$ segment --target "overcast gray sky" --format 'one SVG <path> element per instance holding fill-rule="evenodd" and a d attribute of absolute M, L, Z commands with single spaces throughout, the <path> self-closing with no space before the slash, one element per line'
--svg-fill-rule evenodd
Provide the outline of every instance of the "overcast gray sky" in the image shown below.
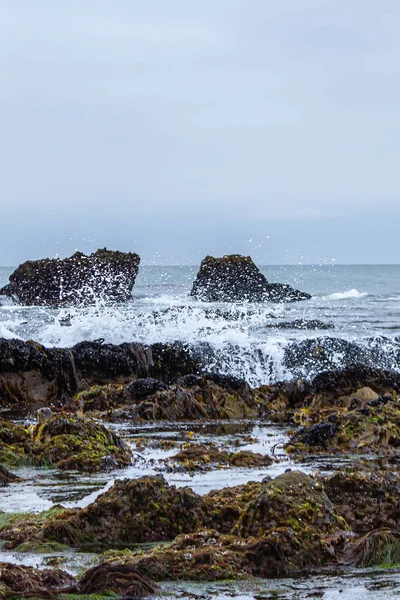
<path fill-rule="evenodd" d="M 100 246 L 139 252 L 147 263 L 197 263 L 205 255 L 235 252 L 250 254 L 260 263 L 328 262 L 399 263 L 400 185 L 400 1 L 392 0 L 115 0 L 0 0 L 0 264 L 13 265 L 29 258 L 70 254 L 77 248 L 88 252 Z"/>

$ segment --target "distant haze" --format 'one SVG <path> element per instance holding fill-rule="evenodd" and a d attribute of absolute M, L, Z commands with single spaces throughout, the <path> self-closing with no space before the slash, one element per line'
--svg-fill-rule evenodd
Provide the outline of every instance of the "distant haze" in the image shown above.
<path fill-rule="evenodd" d="M 400 263 L 399 225 L 400 221 L 400 3 L 396 0 L 106 0 L 1 0 L 0 11 L 0 265 L 14 265 L 25 260 L 108 247 L 138 252 L 148 264 L 197 264 L 205 254 L 248 253 L 259 263 Z"/>

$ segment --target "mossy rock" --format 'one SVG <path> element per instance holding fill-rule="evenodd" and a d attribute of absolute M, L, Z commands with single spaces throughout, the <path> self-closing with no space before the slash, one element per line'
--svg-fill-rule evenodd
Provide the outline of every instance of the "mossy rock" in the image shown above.
<path fill-rule="evenodd" d="M 42 532 L 44 524 L 49 524 L 54 520 L 60 518 L 65 518 L 71 514 L 71 510 L 67 510 L 60 506 L 55 506 L 48 510 L 38 513 L 12 513 L 0 512 L 0 539 L 4 547 L 9 550 L 18 548 L 19 551 L 28 551 L 20 548 L 39 547 L 44 544 L 53 543 L 49 540 L 45 540 Z"/>
<path fill-rule="evenodd" d="M 3 442 L 0 447 L 0 460 L 6 464 L 21 465 L 55 466 L 61 469 L 74 469 L 91 472 L 109 468 L 123 467 L 129 465 L 132 459 L 131 451 L 118 435 L 108 429 L 103 425 L 77 414 L 75 415 L 59 413 L 53 415 L 48 419 L 32 427 L 28 428 L 8 422 L 0 422 L 0 438 Z"/>
<path fill-rule="evenodd" d="M 328 497 L 321 482 L 299 471 L 290 471 L 279 476 L 263 485 L 259 494 L 246 505 L 231 533 L 246 538 L 250 536 L 261 538 L 266 538 L 273 534 L 283 536 L 285 550 L 283 554 L 286 558 L 286 566 L 288 571 L 305 569 L 317 565 L 318 561 L 325 562 L 335 550 L 331 542 L 325 541 L 335 534 L 342 543 L 349 527 L 344 518 L 336 514 L 334 505 Z"/>
<path fill-rule="evenodd" d="M 173 540 L 179 533 L 196 531 L 203 523 L 203 499 L 189 488 L 177 488 L 168 484 L 162 476 L 133 479 L 117 480 L 111 488 L 102 494 L 89 506 L 72 514 L 70 518 L 56 520 L 44 528 L 43 534 L 45 538 L 54 540 L 71 545 L 93 542 L 110 544 L 135 543 Z M 79 539 L 75 539 L 78 533 Z"/>
<path fill-rule="evenodd" d="M 180 462 L 187 470 L 207 469 L 211 469 L 217 465 L 235 467 L 245 467 L 249 468 L 256 467 L 269 466 L 274 461 L 271 457 L 249 451 L 229 452 L 219 449 L 215 444 L 195 444 L 189 445 L 168 460 Z"/>
<path fill-rule="evenodd" d="M 343 396 L 338 398 L 332 406 L 324 406 L 319 409 L 311 407 L 302 408 L 297 410 L 294 415 L 294 421 L 303 425 L 293 436 L 286 446 L 286 451 L 293 454 L 320 453 L 335 454 L 340 453 L 370 453 L 383 454 L 388 456 L 397 454 L 397 449 L 400 445 L 399 401 L 396 394 L 378 396 L 371 388 L 363 387 L 354 392 L 353 396 Z"/>

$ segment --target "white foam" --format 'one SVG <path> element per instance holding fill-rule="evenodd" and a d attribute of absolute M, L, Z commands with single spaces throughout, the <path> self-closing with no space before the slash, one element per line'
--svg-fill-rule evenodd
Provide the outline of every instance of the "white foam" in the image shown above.
<path fill-rule="evenodd" d="M 326 295 L 327 298 L 336 300 L 352 298 L 361 298 L 369 295 L 365 292 L 359 292 L 357 289 L 353 288 L 353 289 L 341 292 L 334 293 L 327 296 Z"/>

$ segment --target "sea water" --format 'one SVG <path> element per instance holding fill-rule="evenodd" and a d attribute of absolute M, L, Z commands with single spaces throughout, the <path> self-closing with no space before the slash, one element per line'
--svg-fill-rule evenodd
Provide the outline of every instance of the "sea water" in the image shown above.
<path fill-rule="evenodd" d="M 286 304 L 262 303 L 205 303 L 190 297 L 191 286 L 198 270 L 197 266 L 141 266 L 133 291 L 133 299 L 127 303 L 110 306 L 100 298 L 94 306 L 67 308 L 22 307 L 4 297 L 0 299 L 0 337 L 37 341 L 47 346 L 69 347 L 84 340 L 101 340 L 107 343 L 140 342 L 145 344 L 178 342 L 184 344 L 201 358 L 204 369 L 238 376 L 255 385 L 300 377 L 310 378 L 325 368 L 339 368 L 350 362 L 362 362 L 372 366 L 400 370 L 400 265 L 334 265 L 312 266 L 297 265 L 293 266 L 262 266 L 261 270 L 270 282 L 287 283 L 298 289 L 312 294 L 312 300 Z M 12 268 L 2 267 L 0 271 L 0 286 L 7 284 Z M 298 329 L 289 324 L 300 320 L 306 329 Z M 330 329 L 314 329 L 316 319 Z"/>

